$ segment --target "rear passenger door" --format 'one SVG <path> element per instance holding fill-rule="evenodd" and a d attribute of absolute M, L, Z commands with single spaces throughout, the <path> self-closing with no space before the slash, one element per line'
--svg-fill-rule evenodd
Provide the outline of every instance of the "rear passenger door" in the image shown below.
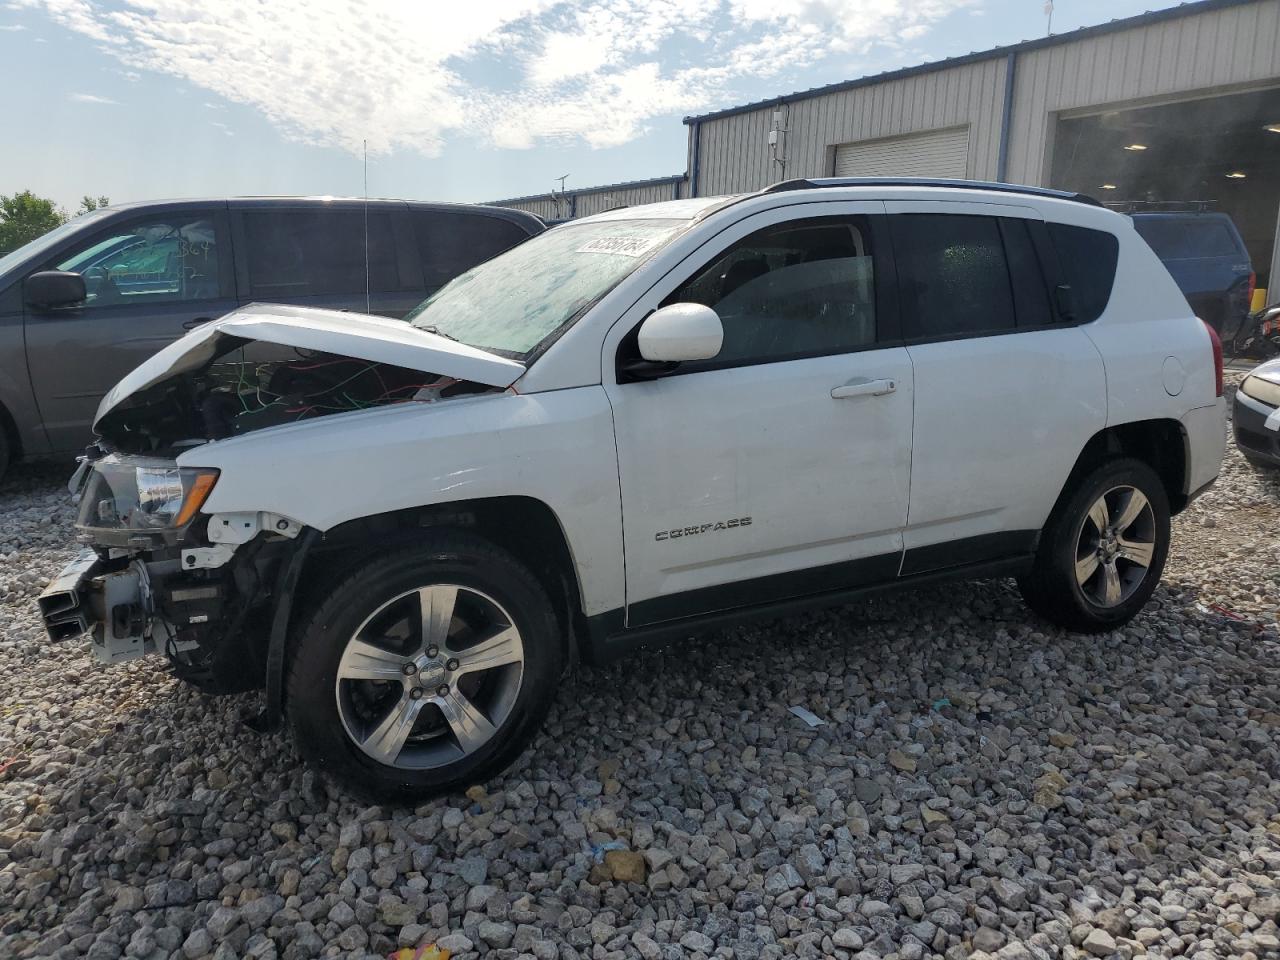
<path fill-rule="evenodd" d="M 1030 552 L 1083 444 L 1106 423 L 1106 391 L 1101 357 L 1078 323 L 1086 315 L 1067 316 L 1070 291 L 1054 292 L 1059 280 L 1046 227 L 1032 209 L 994 204 L 890 201 L 887 206 L 898 274 L 903 334 L 914 370 L 915 398 L 909 513 L 904 538 L 903 576 Z"/>
<path fill-rule="evenodd" d="M 382 201 L 371 203 L 367 212 L 362 205 L 296 204 L 266 201 L 259 205 L 243 205 L 233 209 L 238 285 L 242 302 L 284 303 L 401 318 L 424 297 L 423 282 L 405 204 Z"/>
<path fill-rule="evenodd" d="M 411 208 L 410 213 L 416 247 L 428 295 L 465 271 L 524 241 L 529 235 L 524 229 L 509 220 L 480 213 L 433 209 Z"/>

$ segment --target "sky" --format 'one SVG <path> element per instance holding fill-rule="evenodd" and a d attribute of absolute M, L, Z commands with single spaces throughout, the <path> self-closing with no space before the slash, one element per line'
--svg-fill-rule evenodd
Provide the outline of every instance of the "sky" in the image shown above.
<path fill-rule="evenodd" d="M 85 194 L 109 196 L 114 202 L 179 197 L 238 195 L 362 195 L 365 145 L 369 196 L 480 202 L 548 191 L 564 173 L 570 188 L 684 173 L 688 134 L 684 116 L 1045 35 L 1045 0 L 598 0 L 588 3 L 533 0 L 0 0 L 0 195 L 30 189 L 73 210 Z M 1055 0 L 1052 26 L 1055 33 L 1172 5 L 1168 0 Z"/>

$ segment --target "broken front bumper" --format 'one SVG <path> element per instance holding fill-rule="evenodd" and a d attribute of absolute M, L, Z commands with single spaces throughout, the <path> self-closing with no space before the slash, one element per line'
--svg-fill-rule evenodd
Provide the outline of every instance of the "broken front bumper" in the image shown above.
<path fill-rule="evenodd" d="M 155 650 L 153 603 L 148 572 L 145 564 L 135 561 L 120 569 L 108 571 L 105 563 L 93 551 L 86 551 L 65 567 L 38 598 L 38 604 L 49 639 L 59 642 L 89 637 L 95 657 L 101 663 L 112 664 L 135 658 Z"/>

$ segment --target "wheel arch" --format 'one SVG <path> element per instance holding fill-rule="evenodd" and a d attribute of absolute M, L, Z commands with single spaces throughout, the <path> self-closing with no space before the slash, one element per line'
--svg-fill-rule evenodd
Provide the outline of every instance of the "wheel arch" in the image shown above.
<path fill-rule="evenodd" d="M 1079 454 L 1054 506 L 1055 513 L 1085 475 L 1102 463 L 1121 456 L 1132 457 L 1148 464 L 1160 477 L 1169 501 L 1171 516 L 1181 512 L 1191 500 L 1187 486 L 1189 454 L 1188 448 L 1189 440 L 1184 426 L 1177 420 L 1170 418 L 1157 418 L 1108 426 L 1094 434 L 1086 443 Z"/>
<path fill-rule="evenodd" d="M 566 659 L 570 664 L 578 658 L 578 638 L 585 636 L 586 623 L 580 579 L 571 546 L 560 519 L 549 505 L 535 497 L 516 495 L 460 501 L 391 511 L 350 520 L 325 531 L 301 573 L 304 584 L 300 607 L 309 607 L 330 585 L 370 557 L 398 547 L 410 546 L 429 537 L 432 530 L 468 530 L 509 552 L 527 568 L 545 590 L 562 625 Z"/>

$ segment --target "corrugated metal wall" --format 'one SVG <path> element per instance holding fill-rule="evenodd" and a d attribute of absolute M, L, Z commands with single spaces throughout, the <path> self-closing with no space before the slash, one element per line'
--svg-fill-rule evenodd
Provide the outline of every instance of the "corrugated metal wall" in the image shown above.
<path fill-rule="evenodd" d="M 488 205 L 505 207 L 525 211 L 545 219 L 555 219 L 565 216 L 566 204 L 562 203 L 558 211 L 556 203 L 549 195 L 522 200 L 504 201 L 491 201 Z"/>
<path fill-rule="evenodd" d="M 1047 180 L 1054 112 L 1123 104 L 1136 100 L 1157 99 L 1208 88 L 1261 82 L 1280 77 L 1280 0 L 1269 1 L 1189 16 L 1018 54 L 1008 173 L 1009 181 L 1038 185 Z"/>
<path fill-rule="evenodd" d="M 1175 15 L 1149 23 L 1017 51 L 1006 179 L 1014 183 L 1045 184 L 1057 113 L 1076 115 L 1102 109 L 1240 89 L 1280 81 L 1280 0 L 1260 0 L 1194 14 Z M 836 145 L 967 125 L 969 138 L 965 177 L 997 180 L 1008 56 L 1000 51 L 992 57 L 876 82 L 872 80 L 841 90 L 691 122 L 688 155 L 691 171 L 696 157 L 697 195 L 706 196 L 755 190 L 782 179 L 831 175 Z M 672 199 L 673 186 L 669 179 L 576 191 L 578 217 L 615 207 Z M 549 218 L 568 214 L 547 195 L 497 202 Z M 777 151 L 768 142 L 774 111 L 780 109 L 782 131 Z M 681 182 L 679 196 L 688 196 L 688 182 Z"/>
<path fill-rule="evenodd" d="M 573 214 L 578 218 L 620 207 L 667 201 L 688 196 L 688 181 L 668 179 L 646 181 L 578 191 L 568 190 L 558 206 L 550 194 L 504 201 L 493 201 L 492 205 L 524 210 L 546 219 L 564 218 L 570 215 L 570 200 L 574 198 Z"/>
<path fill-rule="evenodd" d="M 997 58 L 796 101 L 781 108 L 786 131 L 781 138 L 786 167 L 776 164 L 768 140 L 774 106 L 701 122 L 699 195 L 705 196 L 755 190 L 782 179 L 831 175 L 834 145 L 964 125 L 970 128 L 966 176 L 979 179 L 995 179 L 1005 74 L 1005 59 Z"/>
<path fill-rule="evenodd" d="M 1263 1 L 1170 19 L 1018 53 L 1006 180 L 1039 185 L 1047 179 L 1046 158 L 1050 153 L 1054 113 L 1173 97 L 1203 89 L 1255 84 L 1280 78 L 1280 0 Z M 834 145 L 969 124 L 968 178 L 996 180 L 1007 59 L 1001 53 L 989 59 L 865 85 L 703 121 L 690 126 L 690 160 L 694 130 L 700 130 L 698 193 L 704 196 L 754 190 L 781 179 L 831 175 Z M 775 162 L 767 140 L 775 108 L 783 112 L 785 168 Z"/>

